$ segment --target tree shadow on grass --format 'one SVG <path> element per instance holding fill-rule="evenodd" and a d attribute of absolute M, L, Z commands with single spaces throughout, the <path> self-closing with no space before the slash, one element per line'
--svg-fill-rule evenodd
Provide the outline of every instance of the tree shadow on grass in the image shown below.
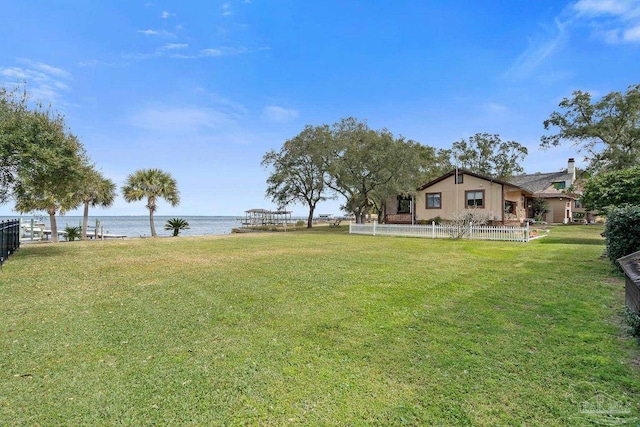
<path fill-rule="evenodd" d="M 567 244 L 590 245 L 598 245 L 605 246 L 605 240 L 600 238 L 566 238 L 550 237 L 546 237 L 540 240 L 540 244 Z"/>

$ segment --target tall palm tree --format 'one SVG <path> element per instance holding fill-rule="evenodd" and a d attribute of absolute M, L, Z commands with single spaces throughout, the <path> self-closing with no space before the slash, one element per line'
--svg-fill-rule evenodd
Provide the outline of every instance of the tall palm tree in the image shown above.
<path fill-rule="evenodd" d="M 139 201 L 146 197 L 148 202 L 146 206 L 149 210 L 151 233 L 152 237 L 156 237 L 156 233 L 153 216 L 157 208 L 157 198 L 164 198 L 173 208 L 179 204 L 179 193 L 176 182 L 170 174 L 158 169 L 141 169 L 128 176 L 125 184 L 122 188 L 123 196 L 127 202 Z"/>
<path fill-rule="evenodd" d="M 116 186 L 114 182 L 106 178 L 92 166 L 87 166 L 83 180 L 83 185 L 80 191 L 84 206 L 82 229 L 82 239 L 87 239 L 87 233 L 89 210 L 89 206 L 94 207 L 98 206 L 107 207 L 111 206 L 114 201 L 116 194 Z"/>

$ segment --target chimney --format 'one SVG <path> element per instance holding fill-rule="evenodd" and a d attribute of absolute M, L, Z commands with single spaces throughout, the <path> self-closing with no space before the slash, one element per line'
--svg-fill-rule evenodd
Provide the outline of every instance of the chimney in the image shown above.
<path fill-rule="evenodd" d="M 576 177 L 575 162 L 574 158 L 569 158 L 568 160 L 568 164 L 567 173 L 571 175 L 572 175 L 572 184 L 574 180 L 575 182 Z"/>

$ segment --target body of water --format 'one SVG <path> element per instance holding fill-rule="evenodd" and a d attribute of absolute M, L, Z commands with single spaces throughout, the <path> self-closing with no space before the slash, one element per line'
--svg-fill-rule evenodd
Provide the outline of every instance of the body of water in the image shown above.
<path fill-rule="evenodd" d="M 96 220 L 99 221 L 99 226 L 104 228 L 104 233 L 123 235 L 130 237 L 145 237 L 151 235 L 149 220 L 149 216 L 89 216 L 89 226 L 92 230 L 96 225 Z M 241 217 L 219 216 L 179 216 L 190 224 L 190 229 L 180 231 L 180 236 L 217 235 L 230 234 L 232 229 L 241 226 Z M 82 216 L 55 216 L 59 230 L 63 230 L 67 226 L 82 226 Z M 155 227 L 158 236 L 172 236 L 172 230 L 163 230 L 167 220 L 175 216 L 154 216 Z M 46 229 L 50 229 L 49 215 L 21 216 L 25 223 L 29 223 L 31 219 L 44 223 Z M 0 217 L 0 220 L 17 219 L 21 217 L 19 216 L 9 217 Z"/>

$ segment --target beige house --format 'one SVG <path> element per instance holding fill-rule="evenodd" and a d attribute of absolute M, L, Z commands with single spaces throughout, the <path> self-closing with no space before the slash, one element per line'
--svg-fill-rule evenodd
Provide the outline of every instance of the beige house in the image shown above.
<path fill-rule="evenodd" d="M 527 191 L 510 183 L 485 176 L 463 169 L 456 169 L 420 187 L 414 200 L 399 197 L 397 203 L 387 203 L 386 222 L 391 223 L 412 223 L 412 212 L 414 223 L 429 221 L 436 218 L 447 220 L 452 218 L 455 212 L 470 208 L 485 210 L 493 222 L 504 222 L 508 220 L 524 220 L 518 217 L 518 213 L 524 216 L 526 199 L 533 195 Z"/>
<path fill-rule="evenodd" d="M 543 220 L 550 223 L 566 223 L 574 221 L 574 212 L 585 212 L 574 192 L 567 191 L 575 186 L 576 176 L 574 159 L 570 158 L 566 169 L 558 172 L 521 175 L 511 178 L 508 182 L 477 174 L 464 169 L 456 169 L 418 188 L 415 198 L 398 197 L 397 200 L 388 200 L 385 210 L 385 219 L 387 223 L 407 224 L 423 222 L 438 218 L 449 221 L 455 212 L 470 208 L 481 209 L 488 213 L 493 222 L 505 223 L 511 221 L 518 222 L 534 217 L 532 206 L 534 198 L 543 198 L 550 209 Z M 580 214 L 585 220 L 589 220 L 590 214 Z"/>

